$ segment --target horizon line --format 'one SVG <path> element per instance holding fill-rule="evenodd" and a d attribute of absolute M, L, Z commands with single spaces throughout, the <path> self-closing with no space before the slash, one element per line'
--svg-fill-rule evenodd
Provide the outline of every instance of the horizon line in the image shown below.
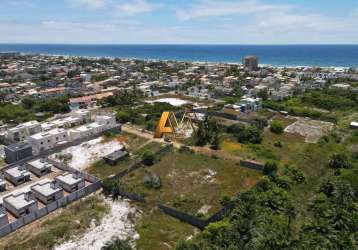
<path fill-rule="evenodd" d="M 348 46 L 358 46 L 358 43 L 273 43 L 263 44 L 257 43 L 259 44 L 251 43 L 253 44 L 247 43 L 240 44 L 238 43 L 50 43 L 52 42 L 46 43 L 36 43 L 30 42 L 32 43 L 14 42 L 0 42 L 0 45 L 82 45 L 91 46 L 95 45 L 100 46 L 154 46 L 161 46 L 165 45 L 174 46 Z"/>

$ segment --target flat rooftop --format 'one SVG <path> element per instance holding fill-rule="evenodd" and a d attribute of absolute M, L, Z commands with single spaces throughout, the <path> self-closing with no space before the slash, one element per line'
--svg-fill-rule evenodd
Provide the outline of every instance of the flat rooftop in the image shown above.
<path fill-rule="evenodd" d="M 6 173 L 15 178 L 23 176 L 30 175 L 30 172 L 25 169 L 21 169 L 20 166 L 16 166 L 16 167 L 11 168 L 4 171 Z"/>
<path fill-rule="evenodd" d="M 50 196 L 58 192 L 63 190 L 62 188 L 57 185 L 53 186 L 50 184 L 53 183 L 49 181 L 49 182 L 42 183 L 38 183 L 32 186 L 31 185 L 31 189 L 47 197 L 48 196 Z"/>
<path fill-rule="evenodd" d="M 44 169 L 54 166 L 47 161 L 42 159 L 38 159 L 33 161 L 28 162 L 28 164 L 37 169 L 42 170 L 40 169 Z"/>
<path fill-rule="evenodd" d="M 15 151 L 26 148 L 31 147 L 31 145 L 25 142 L 21 142 L 17 143 L 6 146 L 9 150 L 14 151 Z"/>
<path fill-rule="evenodd" d="M 19 210 L 23 208 L 28 206 L 29 205 L 36 203 L 36 201 L 32 199 L 30 200 L 26 200 L 25 197 L 26 194 L 25 193 L 21 193 L 16 195 L 11 194 L 10 196 L 4 198 L 3 201 L 4 203 L 5 201 L 8 203 L 16 209 Z"/>
<path fill-rule="evenodd" d="M 82 176 L 78 177 L 80 178 L 75 178 L 72 173 L 65 173 L 61 175 L 56 177 L 55 179 L 56 179 L 68 185 L 73 185 L 79 183 L 84 180 Z"/>

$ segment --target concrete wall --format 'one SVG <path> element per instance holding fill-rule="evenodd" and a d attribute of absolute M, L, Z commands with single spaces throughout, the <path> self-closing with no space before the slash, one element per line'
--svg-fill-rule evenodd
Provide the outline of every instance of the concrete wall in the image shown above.
<path fill-rule="evenodd" d="M 2 237 L 33 221 L 45 216 L 51 212 L 72 202 L 90 194 L 96 191 L 101 188 L 101 181 L 95 177 L 84 173 L 86 180 L 91 180 L 94 182 L 88 186 L 74 192 L 69 195 L 58 200 L 52 203 L 41 209 L 35 211 L 23 217 L 18 218 L 17 220 L 5 226 L 0 228 L 0 237 Z"/>

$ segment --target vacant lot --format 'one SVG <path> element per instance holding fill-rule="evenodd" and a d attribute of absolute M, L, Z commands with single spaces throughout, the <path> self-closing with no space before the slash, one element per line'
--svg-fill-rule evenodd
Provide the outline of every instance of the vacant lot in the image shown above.
<path fill-rule="evenodd" d="M 333 129 L 334 125 L 333 123 L 316 120 L 314 120 L 307 118 L 299 118 L 297 121 L 285 128 L 285 132 L 290 133 L 294 133 L 299 134 L 305 137 L 305 141 L 309 143 L 317 143 L 320 138 L 325 135 L 331 130 Z"/>
<path fill-rule="evenodd" d="M 124 184 L 133 190 L 144 195 L 148 201 L 153 203 L 160 202 L 187 212 L 204 216 L 208 216 L 219 209 L 221 207 L 220 203 L 221 199 L 225 196 L 231 197 L 240 191 L 247 190 L 255 185 L 261 177 L 261 173 L 253 170 L 242 168 L 237 161 L 210 158 L 206 156 L 192 153 L 181 153 L 176 151 L 163 157 L 160 162 L 150 167 L 143 168 L 130 174 L 122 180 Z M 150 173 L 154 173 L 161 178 L 162 186 L 160 189 L 151 189 L 146 187 L 143 182 L 144 177 Z"/>

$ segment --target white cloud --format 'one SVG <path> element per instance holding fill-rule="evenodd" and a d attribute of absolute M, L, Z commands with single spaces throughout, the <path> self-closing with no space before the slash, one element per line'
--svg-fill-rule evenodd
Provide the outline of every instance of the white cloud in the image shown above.
<path fill-rule="evenodd" d="M 255 0 L 249 0 L 227 1 L 225 0 L 221 1 L 207 0 L 203 0 L 198 3 L 193 5 L 188 8 L 180 8 L 176 9 L 176 15 L 178 19 L 183 21 L 198 18 L 217 17 L 233 15 L 245 15 L 259 13 L 263 13 L 271 11 L 285 11 L 293 7 L 286 5 L 274 5 L 266 4 L 259 2 Z"/>
<path fill-rule="evenodd" d="M 159 8 L 160 6 L 161 5 L 151 3 L 145 0 L 133 0 L 131 1 L 123 1 L 119 4 L 117 5 L 116 10 L 116 14 L 119 16 L 134 16 L 143 13 L 151 12 Z"/>
<path fill-rule="evenodd" d="M 105 7 L 106 4 L 106 0 L 67 0 L 67 1 L 71 6 L 76 7 L 85 7 L 87 8 L 96 9 Z"/>

